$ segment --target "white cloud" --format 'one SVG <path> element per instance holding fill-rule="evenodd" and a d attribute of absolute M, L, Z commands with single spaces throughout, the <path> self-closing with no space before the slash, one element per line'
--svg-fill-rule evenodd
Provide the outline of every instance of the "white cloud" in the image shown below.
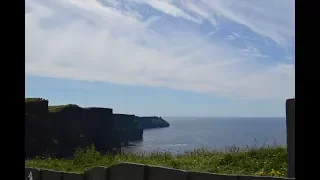
<path fill-rule="evenodd" d="M 234 36 L 230 35 L 228 35 L 228 40 L 234 40 L 236 38 Z"/>
<path fill-rule="evenodd" d="M 239 52 L 246 56 L 256 57 L 261 58 L 266 58 L 270 56 L 266 55 L 265 55 L 260 52 L 257 48 L 251 47 L 246 47 L 248 48 L 238 50 Z"/>
<path fill-rule="evenodd" d="M 212 36 L 217 33 L 220 29 L 218 28 L 214 31 L 212 31 L 207 34 L 207 37 Z"/>
<path fill-rule="evenodd" d="M 201 6 L 201 4 L 199 3 L 193 3 L 189 1 L 182 1 L 182 4 L 188 9 L 196 13 L 201 16 L 201 17 L 206 19 L 213 25 L 216 27 L 220 24 L 219 23 L 217 19 L 213 17 L 213 14 L 208 11 L 205 6 Z"/>
<path fill-rule="evenodd" d="M 203 18 L 208 20 L 215 26 L 219 26 L 219 21 L 213 16 L 214 14 L 218 17 L 222 16 L 236 22 L 244 25 L 253 31 L 263 36 L 269 37 L 277 43 L 285 48 L 292 45 L 292 40 L 295 35 L 295 2 L 291 0 L 248 0 L 175 0 L 123 0 L 132 2 L 131 1 L 148 4 L 154 8 L 167 14 L 177 17 L 182 17 L 200 24 L 203 21 L 196 19 L 186 12 L 183 11 L 182 8 L 188 9 Z M 183 7 L 181 8 L 177 7 L 177 3 Z"/>
<path fill-rule="evenodd" d="M 253 1 L 237 0 L 217 0 L 213 1 L 209 0 L 202 0 L 201 2 L 205 3 L 209 7 L 223 16 L 236 22 L 242 24 L 246 26 L 255 32 L 261 35 L 266 36 L 272 39 L 279 44 L 285 47 L 292 44 L 289 38 L 295 37 L 294 14 L 295 14 L 294 7 L 294 1 L 290 0 L 257 0 Z M 197 1 L 193 1 L 194 3 Z"/>
<path fill-rule="evenodd" d="M 234 32 L 232 32 L 233 35 L 239 38 L 242 37 L 240 35 Z"/>
<path fill-rule="evenodd" d="M 171 1 L 150 0 L 135 0 L 136 2 L 141 3 L 145 3 L 149 5 L 155 9 L 156 9 L 166 14 L 176 17 L 181 17 L 188 20 L 192 21 L 196 23 L 201 23 L 201 21 L 191 16 L 179 8 L 171 4 Z"/>
<path fill-rule="evenodd" d="M 286 56 L 285 55 L 284 60 L 291 60 L 294 59 L 290 56 Z"/>
<path fill-rule="evenodd" d="M 26 54 L 26 74 L 54 77 L 68 78 L 80 80 L 109 82 L 123 84 L 158 86 L 199 92 L 234 98 L 268 98 L 282 100 L 286 97 L 293 95 L 294 71 L 290 71 L 282 64 L 266 66 L 256 71 L 251 71 L 248 67 L 255 67 L 252 57 L 260 52 L 256 48 L 247 49 L 247 53 L 251 53 L 251 57 L 239 56 L 239 51 L 226 43 L 218 42 L 210 42 L 206 39 L 191 32 L 186 32 L 180 29 L 170 29 L 170 36 L 165 36 L 148 26 L 157 24 L 156 18 L 142 23 L 136 16 L 124 13 L 120 10 L 108 8 L 94 0 L 50 0 L 46 1 L 29 0 L 25 2 L 32 8 L 25 16 Z M 62 18 L 56 15 L 62 13 L 73 18 L 69 18 L 68 23 L 62 23 Z M 44 23 L 50 24 L 53 28 L 43 28 Z"/>
<path fill-rule="evenodd" d="M 279 64 L 271 69 L 270 68 L 270 72 L 275 72 L 273 73 L 284 75 L 290 77 L 292 77 L 293 80 L 295 76 L 294 71 L 295 73 L 295 69 L 293 64 L 286 64 L 283 63 Z"/>

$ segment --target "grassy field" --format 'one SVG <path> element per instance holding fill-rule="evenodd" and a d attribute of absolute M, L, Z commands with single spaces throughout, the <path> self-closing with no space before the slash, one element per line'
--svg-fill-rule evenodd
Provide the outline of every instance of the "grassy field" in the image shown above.
<path fill-rule="evenodd" d="M 168 167 L 185 170 L 203 172 L 207 172 L 223 174 L 233 174 L 266 176 L 285 177 L 287 176 L 287 148 L 279 146 L 256 149 L 249 148 L 243 149 L 236 148 L 234 147 L 223 150 L 207 150 L 203 148 L 185 153 L 181 155 L 173 155 L 167 152 L 154 152 L 150 154 L 142 152 L 138 154 L 129 153 L 114 155 L 102 155 L 94 149 L 94 145 L 85 149 L 78 149 L 74 154 L 73 158 L 69 159 L 59 159 L 47 157 L 43 158 L 39 157 L 25 161 L 26 167 L 35 167 L 60 171 L 83 172 L 87 170 L 88 168 L 96 166 L 109 166 L 116 163 L 123 162 L 130 162 Z"/>

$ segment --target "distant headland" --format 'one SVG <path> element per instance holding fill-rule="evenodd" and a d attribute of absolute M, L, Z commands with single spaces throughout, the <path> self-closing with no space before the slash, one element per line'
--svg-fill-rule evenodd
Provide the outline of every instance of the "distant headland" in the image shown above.
<path fill-rule="evenodd" d="M 126 114 L 114 114 L 113 109 L 109 108 L 94 107 L 84 108 L 74 104 L 70 104 L 57 106 L 49 106 L 49 101 L 42 98 L 25 98 L 25 156 L 30 157 L 42 155 L 49 155 L 57 157 L 70 157 L 76 148 L 84 148 L 92 144 L 94 144 L 97 150 L 101 152 L 119 152 L 122 146 L 127 145 L 131 141 L 143 139 L 143 130 L 145 129 L 169 127 L 169 123 L 160 117 L 154 116 L 142 117 Z"/>

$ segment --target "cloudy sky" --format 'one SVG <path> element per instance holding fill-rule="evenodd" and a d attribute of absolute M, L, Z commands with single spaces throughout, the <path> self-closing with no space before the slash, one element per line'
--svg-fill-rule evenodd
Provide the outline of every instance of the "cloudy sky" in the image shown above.
<path fill-rule="evenodd" d="M 285 99 L 294 97 L 295 89 L 295 49 L 295 20 L 294 13 L 295 5 L 293 0 L 25 0 L 25 47 L 26 97 L 41 97 L 49 99 L 51 105 L 73 103 L 82 106 L 98 106 L 114 108 L 114 112 L 141 115 L 182 116 L 285 116 Z"/>

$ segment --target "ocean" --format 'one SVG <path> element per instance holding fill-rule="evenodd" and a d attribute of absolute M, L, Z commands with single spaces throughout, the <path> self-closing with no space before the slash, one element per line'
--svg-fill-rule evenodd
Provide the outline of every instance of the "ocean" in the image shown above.
<path fill-rule="evenodd" d="M 201 148 L 218 149 L 223 149 L 230 146 L 245 147 L 260 147 L 264 145 L 286 145 L 286 121 L 285 117 L 281 118 L 252 117 L 248 118 L 240 117 L 242 118 L 207 118 L 185 117 L 163 117 L 166 121 L 170 123 L 170 127 L 145 130 L 144 129 L 143 140 L 139 141 L 131 142 L 132 145 L 127 147 L 122 148 L 124 152 L 130 151 L 133 152 L 167 151 L 175 154 L 179 154 L 185 151 Z"/>

